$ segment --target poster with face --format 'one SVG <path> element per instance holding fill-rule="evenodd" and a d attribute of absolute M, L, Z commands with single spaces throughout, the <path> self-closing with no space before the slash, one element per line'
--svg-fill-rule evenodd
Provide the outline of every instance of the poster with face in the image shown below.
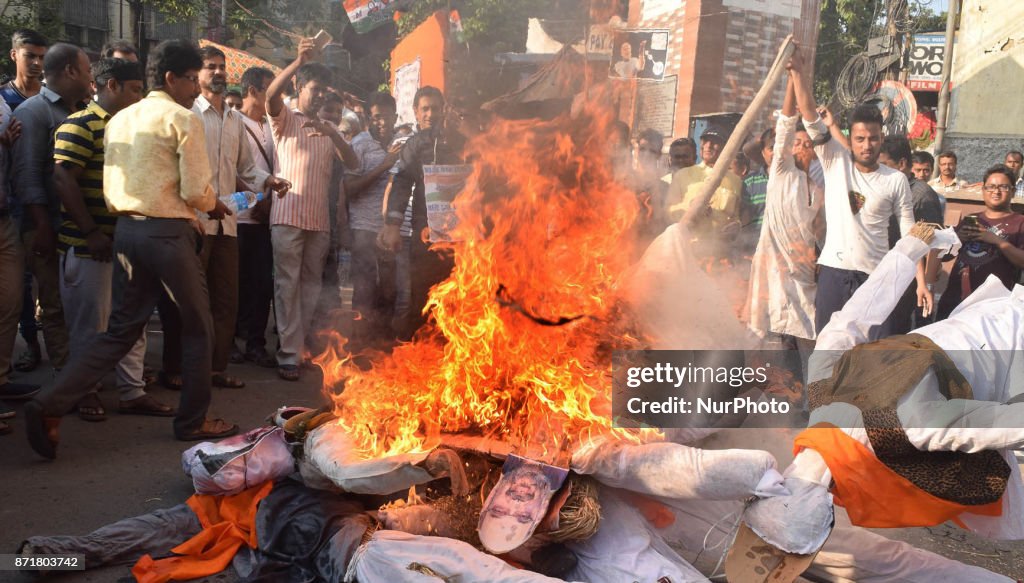
<path fill-rule="evenodd" d="M 633 79 L 662 80 L 665 74 L 669 34 L 668 30 L 620 30 L 613 33 L 610 77 L 620 79 Z"/>
<path fill-rule="evenodd" d="M 502 476 L 489 494 L 483 506 L 478 524 L 478 533 L 482 544 L 489 551 L 496 554 L 507 553 L 524 544 L 532 535 L 547 512 L 552 496 L 563 485 L 569 470 L 541 464 L 515 455 L 509 455 L 502 469 Z"/>

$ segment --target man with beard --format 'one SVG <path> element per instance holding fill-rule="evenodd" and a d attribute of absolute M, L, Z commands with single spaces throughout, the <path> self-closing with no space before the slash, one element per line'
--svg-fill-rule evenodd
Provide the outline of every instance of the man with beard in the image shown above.
<path fill-rule="evenodd" d="M 345 177 L 345 188 L 349 209 L 349 225 L 352 237 L 352 251 L 353 309 L 357 314 L 353 324 L 352 345 L 350 351 L 355 352 L 364 348 L 392 340 L 391 323 L 395 300 L 395 255 L 386 253 L 376 246 L 377 235 L 384 226 L 381 210 L 383 206 L 391 170 L 397 161 L 403 144 L 392 144 L 397 117 L 395 100 L 390 94 L 376 93 L 369 98 L 370 123 L 369 132 L 359 133 L 351 143 L 360 161 L 360 167 Z"/>
<path fill-rule="evenodd" d="M 196 98 L 191 110 L 203 121 L 207 152 L 212 172 L 211 186 L 218 197 L 241 191 L 263 192 L 268 197 L 274 192 L 286 192 L 287 183 L 256 167 L 249 147 L 240 113 L 226 105 L 226 57 L 217 47 L 207 46 L 200 50 L 204 62 L 199 74 L 200 96 Z M 212 385 L 224 388 L 243 388 L 245 382 L 226 374 L 234 334 L 238 303 L 238 267 L 237 218 L 233 215 L 215 211 L 199 217 L 205 233 L 200 257 L 206 277 L 211 310 L 214 318 L 214 338 L 212 358 Z M 163 379 L 172 385 L 180 377 L 182 361 L 181 319 L 170 298 L 165 296 L 161 303 L 160 311 L 165 333 L 163 349 Z"/>
<path fill-rule="evenodd" d="M 311 39 L 301 39 L 297 58 L 276 77 L 267 90 L 267 109 L 276 143 L 281 172 L 292 184 L 289 195 L 275 202 L 271 209 L 271 225 L 275 272 L 275 313 L 280 343 L 277 356 L 279 377 L 293 382 L 299 380 L 299 366 L 306 359 L 305 339 L 311 328 L 321 289 L 324 265 L 330 243 L 329 202 L 333 161 L 339 157 L 349 169 L 358 167 L 358 158 L 333 124 L 319 119 L 318 114 L 332 79 L 331 72 L 324 65 L 312 62 L 316 54 L 316 43 Z M 283 99 L 284 90 L 294 77 L 297 94 L 293 109 L 285 106 Z"/>
<path fill-rule="evenodd" d="M 876 267 L 889 248 L 888 231 L 890 216 L 898 216 L 901 235 L 906 235 L 914 223 L 912 200 L 908 181 L 902 173 L 879 163 L 883 122 L 880 111 L 873 106 L 859 106 L 850 115 L 850 150 L 831 137 L 830 130 L 820 116 L 811 91 L 812 79 L 807 75 L 801 49 L 797 49 L 788 67 L 794 82 L 798 106 L 824 171 L 825 185 L 826 238 L 818 263 L 820 267 L 815 303 L 815 331 L 820 332 L 834 313 L 842 307 Z M 888 337 L 891 323 L 887 321 L 872 333 L 872 338 Z M 921 300 L 931 306 L 931 297 L 924 284 L 923 267 L 919 275 L 919 288 L 928 295 Z"/>

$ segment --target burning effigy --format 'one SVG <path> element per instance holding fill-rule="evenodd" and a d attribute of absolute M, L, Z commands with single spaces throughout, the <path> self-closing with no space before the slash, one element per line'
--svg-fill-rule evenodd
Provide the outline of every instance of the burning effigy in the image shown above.
<path fill-rule="evenodd" d="M 634 227 L 644 205 L 614 175 L 606 137 L 613 119 L 608 109 L 588 105 L 550 120 L 496 120 L 466 148 L 474 170 L 453 202 L 455 217 L 446 241 L 434 244 L 454 255 L 454 272 L 430 292 L 428 324 L 412 340 L 363 368 L 345 351 L 339 334 L 318 359 L 330 405 L 320 410 L 282 409 L 273 416 L 273 425 L 218 444 L 202 444 L 184 453 L 183 466 L 198 491 L 186 504 L 112 524 L 85 537 L 32 537 L 21 552 L 85 552 L 87 567 L 139 558 L 133 571 L 139 581 L 166 581 L 216 573 L 231 564 L 248 580 L 396 582 L 698 582 L 709 577 L 681 555 L 713 550 L 724 561 L 730 545 L 744 550 L 730 581 L 794 581 L 813 559 L 815 574 L 832 581 L 933 581 L 940 572 L 960 580 L 997 581 L 989 574 L 859 529 L 835 514 L 828 480 L 839 475 L 806 437 L 797 459 L 781 474 L 776 460 L 790 460 L 794 433 L 761 431 L 714 443 L 704 441 L 713 431 L 667 431 L 618 427 L 612 414 L 612 353 L 644 347 L 744 348 L 749 340 L 717 286 L 688 251 L 686 227 L 673 224 L 633 264 Z"/>

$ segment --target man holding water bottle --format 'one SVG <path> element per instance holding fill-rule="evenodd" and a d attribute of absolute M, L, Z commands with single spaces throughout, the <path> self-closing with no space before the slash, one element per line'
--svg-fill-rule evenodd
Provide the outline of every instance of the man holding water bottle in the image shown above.
<path fill-rule="evenodd" d="M 205 145 L 212 173 L 211 186 L 219 198 L 239 191 L 286 193 L 290 186 L 287 181 L 277 178 L 256 166 L 246 135 L 241 113 L 226 106 L 227 75 L 225 54 L 217 47 L 207 46 L 199 49 L 204 61 L 198 76 L 200 92 L 191 109 L 202 120 L 205 132 Z M 226 373 L 233 341 L 239 300 L 237 218 L 234 214 L 215 211 L 200 214 L 200 221 L 205 232 L 200 259 L 205 273 L 214 325 L 214 337 L 212 359 L 212 385 L 224 388 L 243 388 L 244 382 Z M 180 386 L 182 359 L 181 320 L 170 299 L 165 296 L 159 305 L 164 331 L 162 382 L 171 389 Z"/>

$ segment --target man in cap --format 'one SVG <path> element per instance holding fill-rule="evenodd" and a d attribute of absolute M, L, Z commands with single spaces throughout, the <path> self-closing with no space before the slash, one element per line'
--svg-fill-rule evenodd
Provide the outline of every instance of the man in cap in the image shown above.
<path fill-rule="evenodd" d="M 666 201 L 666 212 L 672 220 L 679 221 L 699 195 L 701 185 L 711 174 L 715 164 L 720 157 L 726 136 L 722 129 L 711 126 L 700 135 L 702 161 L 697 165 L 679 170 L 673 175 Z M 701 239 L 710 242 L 716 242 L 715 247 L 721 247 L 721 234 L 738 225 L 737 220 L 741 200 L 742 182 L 736 174 L 729 170 L 709 201 L 707 214 L 693 226 L 694 233 Z M 723 255 L 727 254 L 725 249 L 720 248 L 712 251 L 713 255 Z"/>

